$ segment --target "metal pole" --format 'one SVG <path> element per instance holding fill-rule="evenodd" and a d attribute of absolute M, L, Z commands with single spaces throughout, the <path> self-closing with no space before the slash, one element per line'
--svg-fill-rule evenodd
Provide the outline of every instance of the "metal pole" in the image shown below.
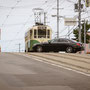
<path fill-rule="evenodd" d="M 35 21 L 36 24 L 36 13 L 34 13 Z"/>
<path fill-rule="evenodd" d="M 39 19 L 39 23 L 41 23 L 41 12 L 39 12 L 39 16 L 40 18 Z"/>
<path fill-rule="evenodd" d="M 44 12 L 44 25 L 46 25 L 46 12 Z"/>
<path fill-rule="evenodd" d="M 84 19 L 84 46 L 85 50 L 84 48 L 84 52 L 86 55 L 86 23 Z"/>
<path fill-rule="evenodd" d="M 78 0 L 79 8 L 78 7 L 79 15 L 78 17 L 79 21 L 79 42 L 81 42 L 81 0 Z"/>
<path fill-rule="evenodd" d="M 20 48 L 21 44 L 19 42 L 19 51 L 20 53 Z"/>
<path fill-rule="evenodd" d="M 57 0 L 57 38 L 59 38 L 59 0 Z"/>
<path fill-rule="evenodd" d="M 69 25 L 68 28 L 68 37 L 70 40 L 69 33 Z"/>

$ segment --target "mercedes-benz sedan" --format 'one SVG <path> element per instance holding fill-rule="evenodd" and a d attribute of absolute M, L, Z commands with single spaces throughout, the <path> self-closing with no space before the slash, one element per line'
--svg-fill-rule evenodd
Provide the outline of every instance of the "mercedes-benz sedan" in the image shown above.
<path fill-rule="evenodd" d="M 78 42 L 68 39 L 64 38 L 61 38 L 57 39 L 53 39 L 50 41 L 43 43 L 35 44 L 32 49 L 34 50 L 32 51 L 39 52 L 48 52 L 52 51 L 55 52 L 64 51 L 68 53 L 76 53 L 76 52 L 84 50 L 84 48 L 82 44 Z"/>

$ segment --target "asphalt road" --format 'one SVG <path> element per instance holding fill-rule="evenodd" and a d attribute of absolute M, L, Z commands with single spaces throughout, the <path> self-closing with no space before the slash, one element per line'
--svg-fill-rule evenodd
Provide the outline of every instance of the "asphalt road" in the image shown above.
<path fill-rule="evenodd" d="M 8 53 L 3 53 L 1 54 L 0 52 L 0 90 L 90 90 L 90 77 L 88 76 L 83 75 L 75 72 L 73 71 L 68 70 L 58 67 L 49 64 L 45 64 L 45 63 L 34 60 L 34 58 L 28 58 L 20 55 L 16 55 Z"/>

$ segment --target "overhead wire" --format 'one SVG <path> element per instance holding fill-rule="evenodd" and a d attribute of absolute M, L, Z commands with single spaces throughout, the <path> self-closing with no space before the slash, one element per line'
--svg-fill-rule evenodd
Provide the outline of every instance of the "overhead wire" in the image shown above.
<path fill-rule="evenodd" d="M 48 12 L 52 10 L 53 9 L 49 6 L 46 8 Z M 46 2 L 45 1 L 44 4 L 42 6 L 43 8 L 47 7 L 45 6 Z M 21 24 L 25 26 L 28 22 L 26 24 L 24 23 Z M 54 2 L 53 7 L 55 4 Z M 20 33 L 19 31 L 18 34 Z M 68 0 L 70 1 L 72 0 Z M 73 3 L 73 2 L 72 1 L 72 3 Z M 28 18 L 28 20 L 29 20 L 29 19 Z M 20 28 L 20 30 L 21 30 L 21 29 Z"/>
<path fill-rule="evenodd" d="M 63 4 L 65 2 L 63 1 L 59 4 Z M 64 27 L 66 28 L 62 31 L 59 33 L 61 33 L 68 27 Z M 50 9 L 50 11 L 51 11 L 51 10 Z"/>
<path fill-rule="evenodd" d="M 5 26 L 5 21 L 7 20 L 10 15 L 11 17 L 10 13 L 11 15 L 12 9 L 15 9 L 17 4 L 19 3 L 17 3 L 13 6 L 15 7 L 11 7 L 10 6 L 11 10 L 8 14 L 7 16 L 6 14 L 6 18 L 3 23 L 1 27 L 4 25 L 4 27 L 8 25 L 11 26 L 17 25 L 21 25 L 25 22 L 21 23 L 11 24 L 6 24 Z M 45 2 L 40 6 L 42 7 L 46 2 Z M 18 5 L 18 7 L 19 7 L 19 6 Z M 15 15 L 14 14 L 14 16 L 15 16 Z"/>
<path fill-rule="evenodd" d="M 55 0 L 51 3 L 53 4 L 51 8 L 51 6 L 47 8 L 48 12 L 51 11 L 50 12 L 53 10 L 55 9 L 53 8 L 58 9 L 54 7 L 56 7 L 55 2 L 57 1 Z M 60 5 L 64 3 L 64 0 L 60 0 L 63 2 L 60 2 Z M 48 14 L 49 14 L 50 13 L 48 13 Z"/>
<path fill-rule="evenodd" d="M 24 27 L 27 23 L 29 19 L 32 15 L 30 15 L 27 20 L 22 26 L 20 30 L 18 31 L 14 37 L 14 40 L 16 38 L 21 31 L 21 29 L 22 31 Z M 7 46 L 9 48 L 11 44 L 12 41 L 9 42 L 9 47 Z M 22 41 L 24 39 L 23 37 Z"/>
<path fill-rule="evenodd" d="M 75 3 L 77 2 L 70 1 L 72 0 L 67 0 L 68 2 L 76 4 Z"/>
<path fill-rule="evenodd" d="M 16 6 L 17 4 L 21 2 L 21 0 L 17 1 L 16 3 L 11 9 L 5 19 L 4 22 L 3 22 L 1 27 L 3 27 L 3 26 L 9 17 L 13 10 Z"/>
<path fill-rule="evenodd" d="M 32 15 L 27 19 L 27 22 L 24 23 L 22 27 L 23 27 L 27 24 L 28 20 L 30 19 Z M 19 34 L 22 29 L 23 28 L 21 28 L 19 32 L 17 34 Z M 11 44 L 11 40 L 9 44 L 10 45 Z M 16 35 L 16 36 L 17 36 L 18 35 Z"/>

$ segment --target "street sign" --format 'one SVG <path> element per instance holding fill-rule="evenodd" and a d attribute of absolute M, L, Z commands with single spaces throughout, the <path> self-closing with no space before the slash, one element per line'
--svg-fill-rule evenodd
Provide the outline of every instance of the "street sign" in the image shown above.
<path fill-rule="evenodd" d="M 74 3 L 74 8 L 75 12 L 78 12 L 79 10 L 79 6 L 77 2 L 75 5 Z M 83 9 L 84 5 L 82 3 L 81 5 L 81 11 L 83 11 Z"/>
<path fill-rule="evenodd" d="M 77 24 L 76 18 L 66 18 L 64 19 L 65 23 L 65 26 L 73 26 Z"/>
<path fill-rule="evenodd" d="M 85 3 L 86 7 L 90 7 L 90 0 L 85 0 Z"/>

